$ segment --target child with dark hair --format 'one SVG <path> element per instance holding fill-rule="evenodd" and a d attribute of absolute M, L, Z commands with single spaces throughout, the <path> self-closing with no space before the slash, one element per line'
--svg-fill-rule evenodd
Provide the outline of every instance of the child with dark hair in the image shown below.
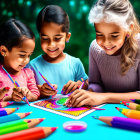
<path fill-rule="evenodd" d="M 1 89 L 8 86 L 10 89 L 7 94 L 8 96 L 3 97 L 3 100 L 8 100 L 21 101 L 24 96 L 30 101 L 32 101 L 37 100 L 40 94 L 38 89 L 35 83 L 34 73 L 28 68 L 24 68 L 29 61 L 30 57 L 34 50 L 35 46 L 35 38 L 33 32 L 24 24 L 18 20 L 14 19 L 10 19 L 2 24 L 0 27 L 0 87 Z M 13 82 L 9 79 L 10 75 L 14 81 L 16 80 L 20 87 L 15 88 Z M 0 96 L 4 96 L 1 93 Z"/>
<path fill-rule="evenodd" d="M 30 66 L 33 70 L 35 73 L 35 77 L 40 90 L 42 96 L 48 96 L 56 94 L 57 91 L 48 86 L 44 81 L 40 75 L 39 72 L 43 74 L 42 75 L 46 77 L 50 83 L 55 84 L 54 86 L 56 89 L 58 85 L 58 93 L 60 93 L 62 89 L 64 94 L 70 93 L 76 89 L 82 84 L 81 79 L 82 78 L 87 81 L 87 76 L 84 69 L 83 65 L 80 60 L 79 58 L 76 58 L 66 53 L 64 53 L 65 43 L 69 41 L 71 34 L 69 31 L 69 18 L 67 14 L 61 7 L 54 5 L 49 5 L 47 6 L 41 10 L 37 18 L 37 23 L 36 21 L 38 31 L 40 36 L 41 43 L 41 47 L 44 52 L 44 54 L 39 56 L 30 62 Z"/>

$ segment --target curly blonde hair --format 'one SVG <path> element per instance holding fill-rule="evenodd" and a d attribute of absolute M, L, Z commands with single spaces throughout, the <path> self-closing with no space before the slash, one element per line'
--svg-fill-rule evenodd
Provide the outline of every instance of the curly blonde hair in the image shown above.
<path fill-rule="evenodd" d="M 89 15 L 89 19 L 90 23 L 98 23 L 102 21 L 103 20 L 107 23 L 112 23 L 112 22 L 118 25 L 123 28 L 126 32 L 130 32 L 130 36 L 128 38 L 126 35 L 126 39 L 121 50 L 121 74 L 124 75 L 125 75 L 130 68 L 134 65 L 136 56 L 137 56 L 138 50 L 138 45 L 137 41 L 136 36 L 140 31 L 140 26 L 135 14 L 133 7 L 129 0 L 98 0 L 96 4 L 91 8 Z M 129 28 L 133 25 L 133 29 Z"/>

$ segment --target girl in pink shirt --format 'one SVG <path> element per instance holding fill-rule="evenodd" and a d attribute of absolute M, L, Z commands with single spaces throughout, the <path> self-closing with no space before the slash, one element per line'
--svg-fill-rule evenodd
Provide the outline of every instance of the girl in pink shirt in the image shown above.
<path fill-rule="evenodd" d="M 36 83 L 33 72 L 28 68 L 24 68 L 28 63 L 30 59 L 30 57 L 34 50 L 35 46 L 35 38 L 33 33 L 26 25 L 19 21 L 15 19 L 11 19 L 3 23 L 0 27 L 0 89 L 1 89 L 8 86 L 10 88 L 8 92 L 7 91 L 7 96 L 4 97 L 3 100 L 8 100 L 21 101 L 24 96 L 30 101 L 32 101 L 37 100 L 40 95 L 39 91 L 36 85 Z M 20 87 L 15 88 L 15 86 L 8 76 L 7 71 L 14 81 L 15 80 L 16 80 Z M 2 98 L 3 94 L 0 93 L 0 99 Z"/>

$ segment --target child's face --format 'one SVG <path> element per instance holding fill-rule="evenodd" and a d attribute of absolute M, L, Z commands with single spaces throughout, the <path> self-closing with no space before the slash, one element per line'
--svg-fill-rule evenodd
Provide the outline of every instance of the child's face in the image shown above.
<path fill-rule="evenodd" d="M 105 50 L 106 54 L 111 55 L 118 53 L 120 49 L 123 45 L 125 40 L 126 34 L 126 32 L 121 28 L 117 25 L 113 23 L 109 23 L 102 22 L 98 23 L 95 23 L 96 39 L 97 42 L 99 46 Z"/>
<path fill-rule="evenodd" d="M 7 69 L 8 71 L 8 68 L 10 72 L 10 69 L 14 73 L 18 72 L 26 66 L 27 63 L 28 65 L 30 58 L 30 57 L 34 50 L 35 46 L 35 41 L 31 39 L 25 39 L 21 44 L 19 48 L 17 47 L 13 47 L 11 51 L 6 50 L 6 56 L 4 58 L 4 65 Z"/>
<path fill-rule="evenodd" d="M 65 55 L 64 55 L 63 51 L 65 47 L 65 41 L 69 40 L 70 36 L 69 35 L 67 36 L 65 32 L 62 32 L 62 25 L 60 25 L 56 24 L 52 22 L 50 23 L 44 23 L 42 27 L 40 32 L 41 44 L 42 50 L 47 54 L 47 58 L 48 56 L 50 61 L 52 60 L 50 59 L 55 60 L 56 60 L 57 63 L 57 60 L 61 60 L 60 61 L 64 59 Z"/>

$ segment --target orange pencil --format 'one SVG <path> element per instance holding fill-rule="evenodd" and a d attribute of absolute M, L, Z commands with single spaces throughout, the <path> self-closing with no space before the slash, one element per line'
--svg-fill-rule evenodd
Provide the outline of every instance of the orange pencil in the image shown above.
<path fill-rule="evenodd" d="M 140 119 L 140 111 L 133 110 L 129 109 L 120 108 L 116 107 L 116 109 L 124 115 L 128 117 L 128 118 L 139 119 Z"/>
<path fill-rule="evenodd" d="M 4 102 L 0 102 L 0 108 L 5 107 L 14 103 L 15 102 L 10 102 L 2 101 Z"/>
<path fill-rule="evenodd" d="M 0 136 L 0 139 L 3 140 L 33 140 L 40 139 L 44 138 L 48 136 L 52 133 L 58 128 L 56 127 L 34 127 L 36 128 L 31 128 L 29 129 L 16 132 L 7 134 Z"/>

